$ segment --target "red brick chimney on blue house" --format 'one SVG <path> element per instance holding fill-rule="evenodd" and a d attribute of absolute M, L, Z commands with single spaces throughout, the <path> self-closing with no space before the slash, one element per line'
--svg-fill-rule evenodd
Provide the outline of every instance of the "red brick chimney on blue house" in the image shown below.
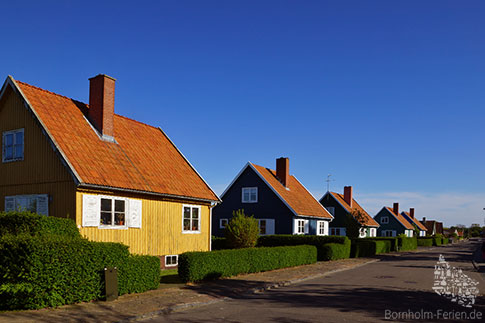
<path fill-rule="evenodd" d="M 286 187 L 288 187 L 289 181 L 289 158 L 283 157 L 276 159 L 276 175 L 280 182 Z"/>
<path fill-rule="evenodd" d="M 104 74 L 100 74 L 89 79 L 90 83 L 89 102 L 88 118 L 93 125 L 100 134 L 103 140 L 114 141 L 114 110 L 115 88 L 115 79 Z"/>
<path fill-rule="evenodd" d="M 409 214 L 412 219 L 414 219 L 414 208 L 410 208 L 410 210 Z"/>
<path fill-rule="evenodd" d="M 353 191 L 352 186 L 345 186 L 344 189 L 344 200 L 349 206 L 351 209 L 353 206 Z"/>
<path fill-rule="evenodd" d="M 398 215 L 399 215 L 399 203 L 394 203 L 393 206 L 393 212 Z"/>

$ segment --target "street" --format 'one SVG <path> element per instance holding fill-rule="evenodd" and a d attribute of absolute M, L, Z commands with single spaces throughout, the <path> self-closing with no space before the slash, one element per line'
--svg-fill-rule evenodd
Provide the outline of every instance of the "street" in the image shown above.
<path fill-rule="evenodd" d="M 423 314 L 426 321 L 441 321 L 447 316 L 455 321 L 460 321 L 464 315 L 477 319 L 477 315 L 485 314 L 485 303 L 480 295 L 476 299 L 476 303 L 470 308 L 463 307 L 433 292 L 435 266 L 441 254 L 451 266 L 462 269 L 463 273 L 478 283 L 479 295 L 483 294 L 485 282 L 482 275 L 475 271 L 471 263 L 473 252 L 476 248 L 478 242 L 468 242 L 442 247 L 434 247 L 423 252 L 399 254 L 384 257 L 378 262 L 372 263 L 350 270 L 334 273 L 324 277 L 256 294 L 235 294 L 229 299 L 215 304 L 177 311 L 144 321 L 147 322 L 302 322 L 374 322 L 388 318 L 403 321 L 423 320 Z M 217 289 L 210 292 L 217 295 Z"/>

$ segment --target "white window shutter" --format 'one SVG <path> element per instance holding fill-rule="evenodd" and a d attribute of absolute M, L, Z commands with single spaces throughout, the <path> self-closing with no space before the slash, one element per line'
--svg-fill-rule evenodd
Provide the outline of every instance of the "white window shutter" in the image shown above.
<path fill-rule="evenodd" d="M 327 236 L 329 235 L 329 221 L 324 221 L 324 235 Z"/>
<path fill-rule="evenodd" d="M 293 230 L 294 228 L 293 232 L 294 234 L 298 234 L 298 219 L 296 218 L 294 218 L 293 223 L 294 221 L 293 226 Z"/>
<path fill-rule="evenodd" d="M 100 198 L 95 195 L 89 195 L 83 194 L 82 215 L 82 223 L 83 227 L 98 227 L 100 223 Z"/>
<path fill-rule="evenodd" d="M 309 233 L 309 220 L 304 220 L 304 232 L 305 234 Z"/>
<path fill-rule="evenodd" d="M 5 211 L 7 212 L 11 211 L 15 211 L 15 197 L 11 196 L 6 196 L 5 199 Z"/>
<path fill-rule="evenodd" d="M 137 228 L 141 228 L 142 224 L 142 201 L 140 200 L 130 199 L 129 202 L 129 208 L 128 221 L 127 223 L 129 227 Z"/>
<path fill-rule="evenodd" d="M 267 235 L 271 235 L 275 234 L 275 220 L 273 219 L 266 219 L 266 233 Z"/>
<path fill-rule="evenodd" d="M 44 215 L 48 216 L 48 201 L 49 201 L 47 193 L 42 195 L 37 195 L 37 214 Z"/>

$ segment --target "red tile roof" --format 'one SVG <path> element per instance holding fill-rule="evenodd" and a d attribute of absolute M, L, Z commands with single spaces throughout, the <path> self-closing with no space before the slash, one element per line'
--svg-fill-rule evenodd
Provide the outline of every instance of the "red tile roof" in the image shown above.
<path fill-rule="evenodd" d="M 276 172 L 274 170 L 250 163 L 250 164 L 264 179 L 296 213 L 301 216 L 310 216 L 319 217 L 327 219 L 332 219 L 332 215 L 324 208 L 302 184 L 292 175 L 289 176 L 288 189 L 283 186 L 276 176 Z"/>
<path fill-rule="evenodd" d="M 427 228 L 419 221 L 415 218 L 411 218 L 410 214 L 408 213 L 410 212 L 402 212 L 406 214 L 419 229 L 423 231 L 427 231 Z"/>
<path fill-rule="evenodd" d="M 114 136 L 116 143 L 101 140 L 85 117 L 89 108 L 87 104 L 41 89 L 19 81 L 15 82 L 42 123 L 65 157 L 82 184 L 92 184 L 110 188 L 117 188 L 215 201 L 219 200 L 217 196 L 192 167 L 161 129 L 147 125 L 119 115 L 114 114 Z"/>
<path fill-rule="evenodd" d="M 398 213 L 399 214 L 394 213 L 393 209 L 389 207 L 386 207 L 386 208 L 390 213 L 394 215 L 397 220 L 407 229 L 409 229 L 414 230 L 414 226 L 411 225 L 402 215 Z"/>
<path fill-rule="evenodd" d="M 361 211 L 365 218 L 363 221 L 359 221 L 361 225 L 366 226 L 372 226 L 379 227 L 379 225 L 363 208 L 359 205 L 355 199 L 353 199 L 352 203 L 353 207 L 351 209 L 350 205 L 345 202 L 343 194 L 341 194 L 333 192 L 329 192 L 346 210 L 347 212 L 351 213 L 353 208 L 354 209 Z"/>

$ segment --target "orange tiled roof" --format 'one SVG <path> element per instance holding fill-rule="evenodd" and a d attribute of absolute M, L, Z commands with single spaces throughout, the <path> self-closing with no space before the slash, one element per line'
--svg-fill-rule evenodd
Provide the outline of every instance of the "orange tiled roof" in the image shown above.
<path fill-rule="evenodd" d="M 427 228 L 419 221 L 415 218 L 411 218 L 410 214 L 408 213 L 410 212 L 404 212 L 413 222 L 419 229 L 423 231 L 427 231 Z"/>
<path fill-rule="evenodd" d="M 379 225 L 363 208 L 359 205 L 355 199 L 351 199 L 353 200 L 352 204 L 354 204 L 352 208 L 345 202 L 343 194 L 341 194 L 333 192 L 329 192 L 346 210 L 347 212 L 351 213 L 352 209 L 356 209 L 360 211 L 361 211 L 363 215 L 364 213 L 365 219 L 359 223 L 364 226 L 374 226 L 379 227 Z"/>
<path fill-rule="evenodd" d="M 400 214 L 398 214 L 394 213 L 393 209 L 389 207 L 386 207 L 386 208 L 390 213 L 394 215 L 399 222 L 404 225 L 406 229 L 409 229 L 414 230 L 414 226 L 413 226 Z"/>
<path fill-rule="evenodd" d="M 166 135 L 159 129 L 119 115 L 114 114 L 114 137 L 117 143 L 107 142 L 100 139 L 85 117 L 89 108 L 88 105 L 54 93 L 41 89 L 19 81 L 15 81 L 35 112 L 63 153 L 77 175 L 82 184 L 91 184 L 106 187 L 118 188 L 172 195 L 214 201 L 219 200 L 216 195 L 184 158 Z"/>
<path fill-rule="evenodd" d="M 266 181 L 286 202 L 298 215 L 305 216 L 314 216 L 328 219 L 332 219 L 331 215 L 311 194 L 294 176 L 290 175 L 289 177 L 288 190 L 283 186 L 276 176 L 276 171 L 250 163 L 254 168 Z"/>

